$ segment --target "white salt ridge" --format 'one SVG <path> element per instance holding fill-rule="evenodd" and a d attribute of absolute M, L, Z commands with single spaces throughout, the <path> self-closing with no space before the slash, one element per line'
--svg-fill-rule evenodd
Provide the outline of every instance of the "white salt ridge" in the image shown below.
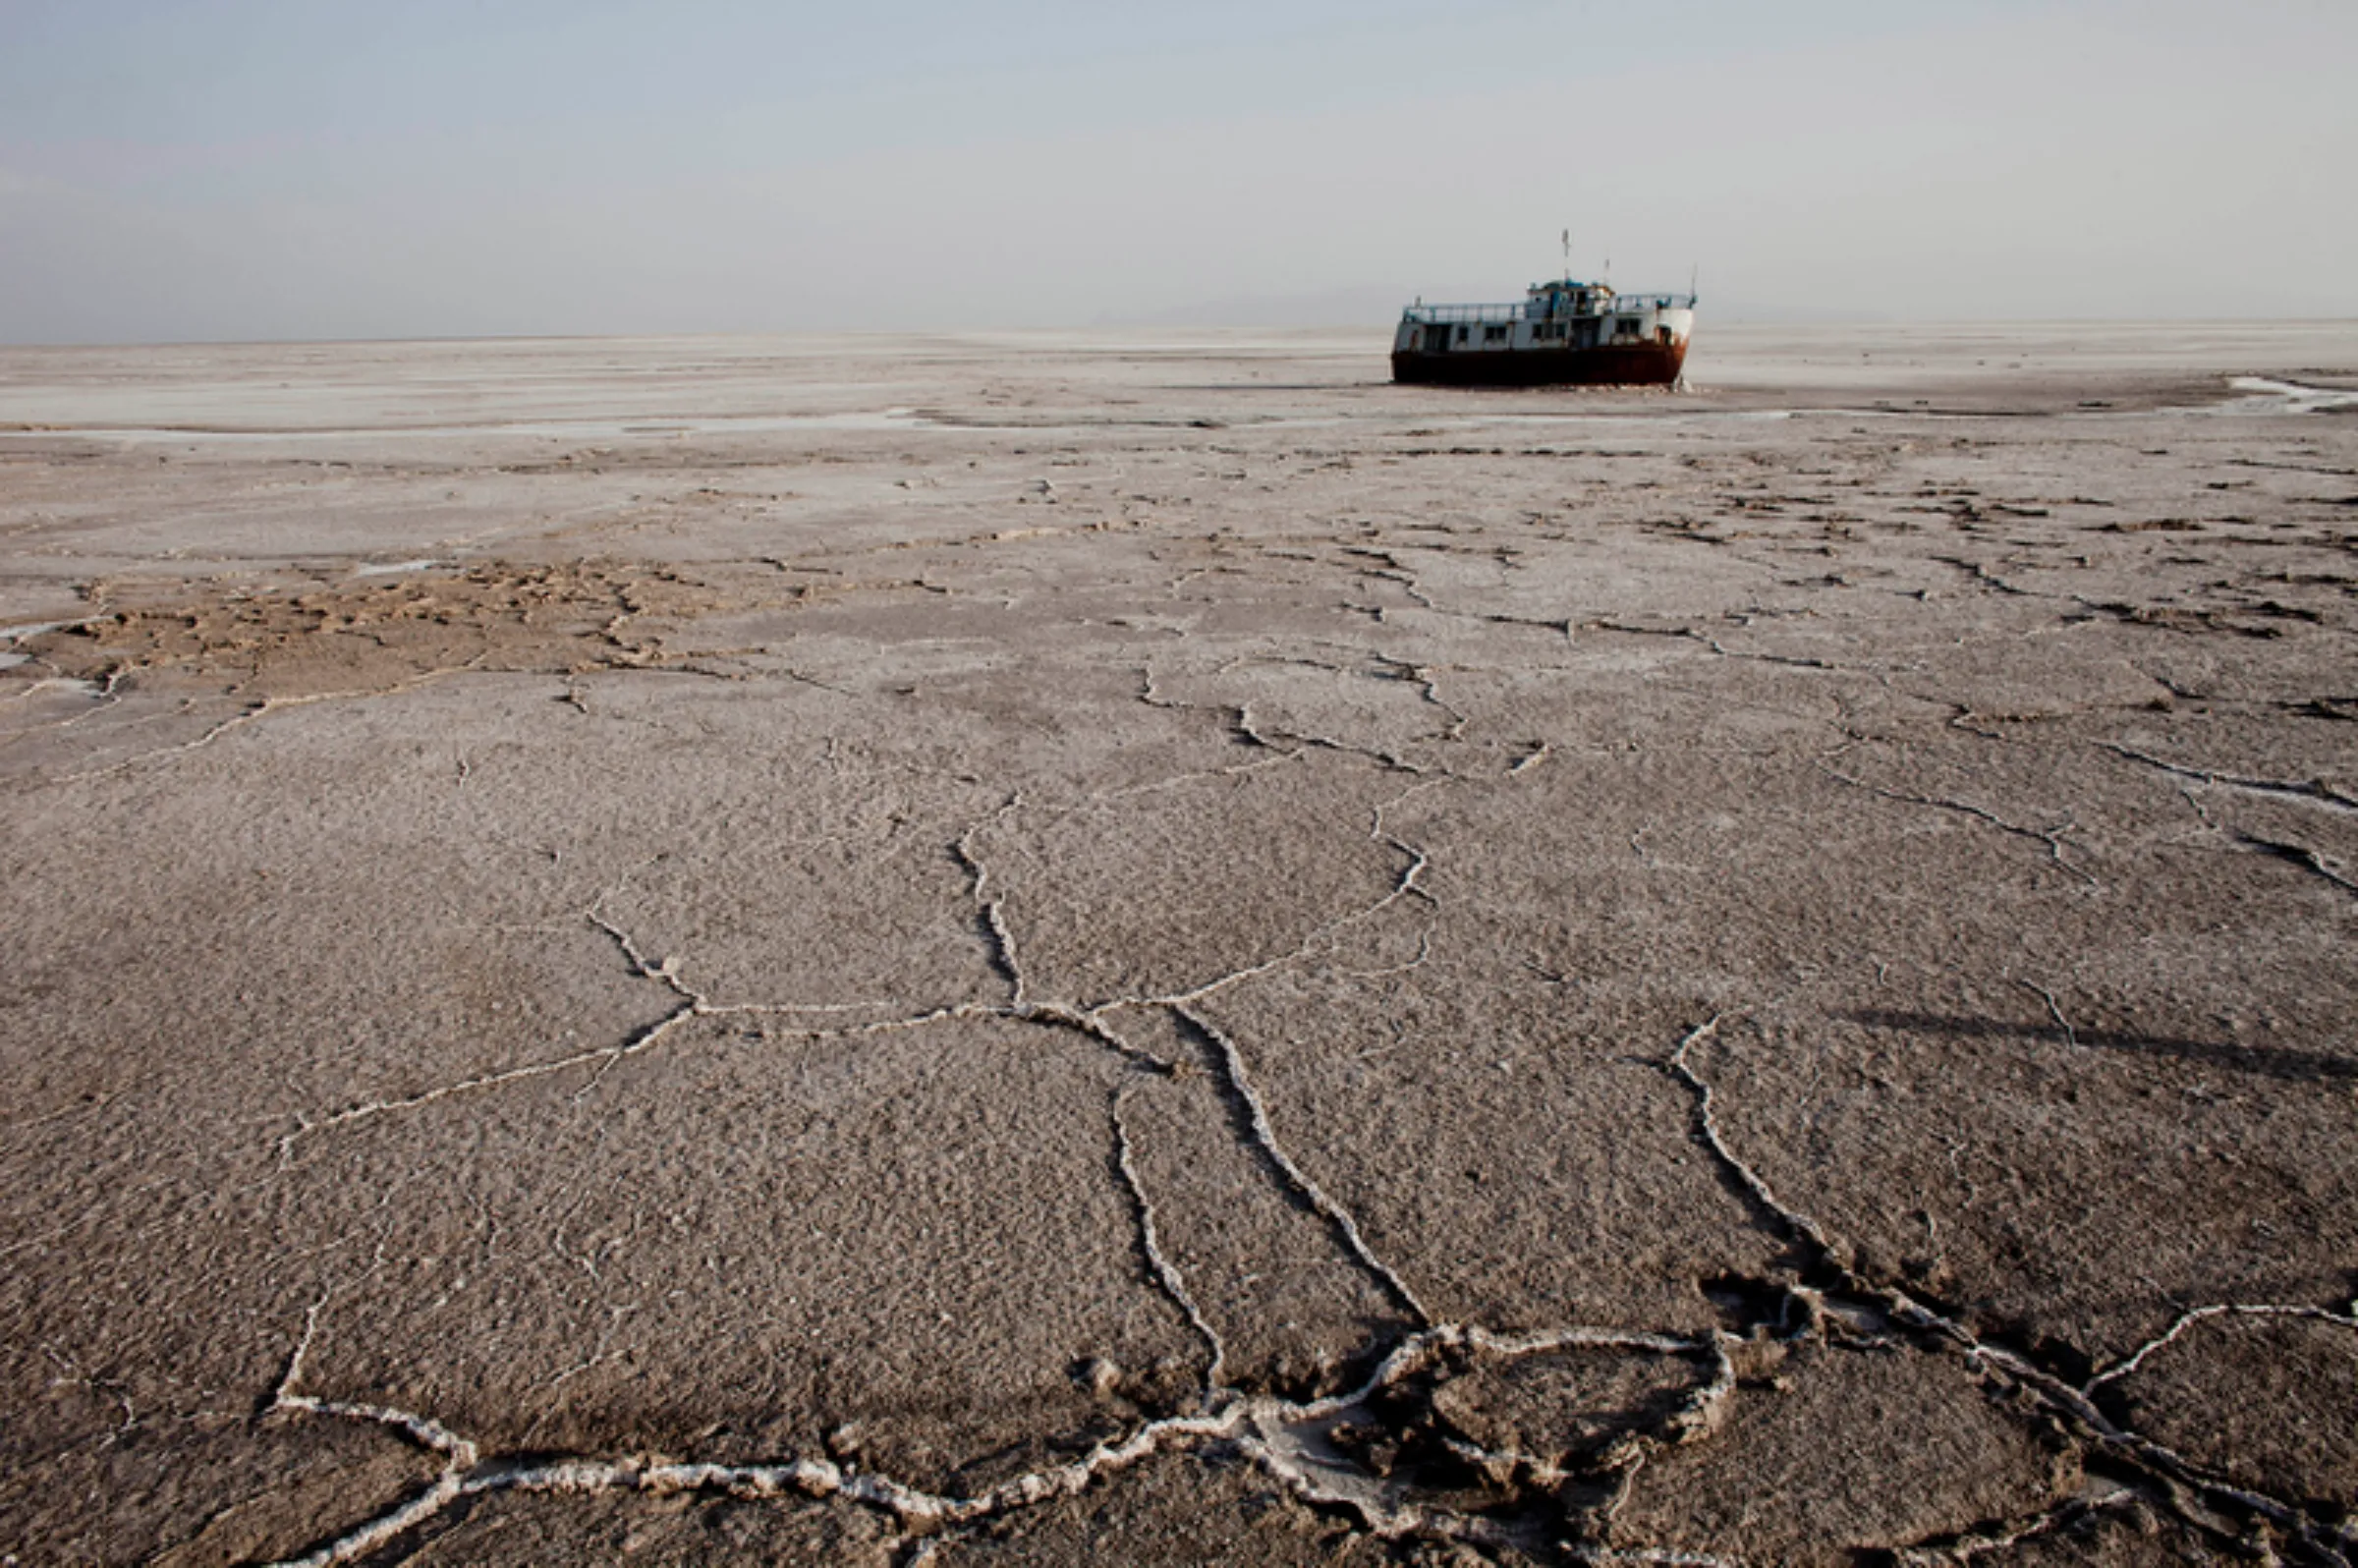
<path fill-rule="evenodd" d="M 36 623 L 28 623 L 0 629 L 0 643 L 11 643 L 68 628 L 87 624 L 91 618 L 73 619 Z"/>
<path fill-rule="evenodd" d="M 516 436 L 570 440 L 614 439 L 636 436 L 732 435 L 812 429 L 897 430 L 935 423 L 910 409 L 822 414 L 702 417 L 675 420 L 638 421 L 590 420 L 405 425 L 330 426 L 240 429 L 205 426 L 96 425 L 81 427 L 43 426 L 41 435 L 194 443 L 248 443 L 348 439 L 433 438 L 476 436 Z"/>
<path fill-rule="evenodd" d="M 2358 407 L 2358 391 L 2312 387 L 2301 383 L 2256 376 L 2240 376 L 2229 379 L 2230 389 L 2247 395 L 2237 402 L 2220 406 L 2220 411 L 2229 413 L 2301 414 Z"/>

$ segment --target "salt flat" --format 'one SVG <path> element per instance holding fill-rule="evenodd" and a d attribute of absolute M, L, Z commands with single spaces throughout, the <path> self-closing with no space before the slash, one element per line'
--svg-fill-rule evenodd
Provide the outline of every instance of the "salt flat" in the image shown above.
<path fill-rule="evenodd" d="M 1844 1561 L 1855 1550 L 2107 1564 L 2259 1552 L 2323 1563 L 2358 1553 L 2358 326 L 1716 328 L 1705 317 L 1687 392 L 1469 393 L 1388 386 L 1377 333 L 624 341 L 0 351 L 0 846 L 8 905 L 0 1066 L 0 1551 L 16 1560 L 1128 1562 Z"/>

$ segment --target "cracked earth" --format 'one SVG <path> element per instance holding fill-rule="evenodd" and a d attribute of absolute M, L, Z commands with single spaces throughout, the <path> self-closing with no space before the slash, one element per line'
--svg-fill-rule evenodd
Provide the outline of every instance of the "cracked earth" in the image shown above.
<path fill-rule="evenodd" d="M 429 345 L 0 353 L 0 855 L 8 886 L 0 1049 L 0 1560 L 43 1562 L 1663 1563 L 2358 1561 L 2358 332 L 1709 332 L 1687 392 L 1469 393 L 1394 388 L 1359 337 Z"/>

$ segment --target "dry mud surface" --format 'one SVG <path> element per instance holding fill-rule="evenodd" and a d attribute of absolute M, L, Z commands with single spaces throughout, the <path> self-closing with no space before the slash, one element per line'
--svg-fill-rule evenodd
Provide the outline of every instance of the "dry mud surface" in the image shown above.
<path fill-rule="evenodd" d="M 2358 329 L 1709 331 L 1687 393 L 1459 393 L 1384 385 L 1379 339 L 1333 336 L 501 344 L 0 353 L 0 1556 L 11 1562 L 1384 1563 L 2352 1560 L 2358 1513 Z"/>

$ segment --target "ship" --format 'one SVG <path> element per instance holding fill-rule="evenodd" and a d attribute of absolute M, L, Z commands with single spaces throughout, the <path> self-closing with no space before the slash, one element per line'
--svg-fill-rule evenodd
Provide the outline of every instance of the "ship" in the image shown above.
<path fill-rule="evenodd" d="M 1566 278 L 1531 285 L 1521 305 L 1427 305 L 1420 301 L 1405 308 L 1395 334 L 1390 364 L 1395 382 L 1461 386 L 1670 385 L 1679 378 L 1693 328 L 1696 295 L 1620 293 L 1604 284 Z"/>

